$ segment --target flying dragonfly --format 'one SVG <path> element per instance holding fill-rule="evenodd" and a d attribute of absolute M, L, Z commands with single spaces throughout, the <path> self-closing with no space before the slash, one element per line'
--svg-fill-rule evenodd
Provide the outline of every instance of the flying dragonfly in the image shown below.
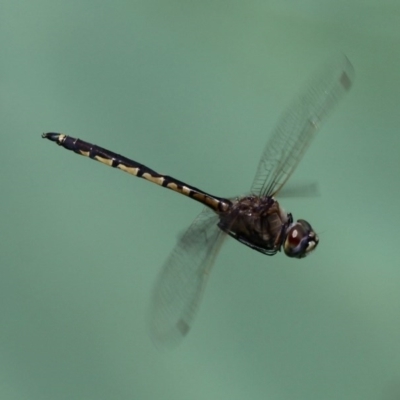
<path fill-rule="evenodd" d="M 352 86 L 354 71 L 350 62 L 344 55 L 321 67 L 281 117 L 263 151 L 249 194 L 233 198 L 217 197 L 169 176 L 160 174 L 142 164 L 90 143 L 59 133 L 45 133 L 41 136 L 67 149 L 189 197 L 206 206 L 180 239 L 159 273 L 152 295 L 148 322 L 150 335 L 157 346 L 168 347 L 176 345 L 187 335 L 193 324 L 210 272 L 223 241 L 228 235 L 247 246 L 266 255 L 272 256 L 281 251 L 291 258 L 304 258 L 318 246 L 319 238 L 309 223 L 302 219 L 294 221 L 291 213 L 286 213 L 275 198 L 294 171 L 323 121 Z"/>

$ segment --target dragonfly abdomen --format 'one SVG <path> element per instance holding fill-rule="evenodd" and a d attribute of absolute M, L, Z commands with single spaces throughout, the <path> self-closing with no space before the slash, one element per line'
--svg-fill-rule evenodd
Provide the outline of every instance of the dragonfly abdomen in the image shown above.
<path fill-rule="evenodd" d="M 119 169 L 123 171 L 174 191 L 189 197 L 207 206 L 217 212 L 225 211 L 229 208 L 230 200 L 219 198 L 211 195 L 181 181 L 167 175 L 162 175 L 142 164 L 96 145 L 84 141 L 64 134 L 56 133 L 43 133 L 42 137 L 55 142 L 66 149 L 74 152 L 80 155 L 85 156 L 109 166 Z"/>

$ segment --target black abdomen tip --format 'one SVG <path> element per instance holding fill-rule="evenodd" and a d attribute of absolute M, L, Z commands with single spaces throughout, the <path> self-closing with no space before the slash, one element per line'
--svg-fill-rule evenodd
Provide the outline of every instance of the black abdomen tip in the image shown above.
<path fill-rule="evenodd" d="M 42 136 L 42 138 L 46 138 L 52 141 L 53 141 L 57 142 L 59 137 L 60 137 L 60 134 L 58 133 L 43 133 Z"/>

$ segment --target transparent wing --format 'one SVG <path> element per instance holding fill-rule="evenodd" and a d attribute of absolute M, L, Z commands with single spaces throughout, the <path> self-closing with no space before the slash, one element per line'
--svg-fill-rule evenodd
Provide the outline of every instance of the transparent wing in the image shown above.
<path fill-rule="evenodd" d="M 160 272 L 152 294 L 148 324 L 150 335 L 157 346 L 170 347 L 176 345 L 187 334 L 191 327 L 200 303 L 210 271 L 223 240 L 226 235 L 217 226 L 219 218 L 211 209 L 205 208 L 194 221 L 178 242 Z"/>
<path fill-rule="evenodd" d="M 287 184 L 280 190 L 279 195 L 280 198 L 284 198 L 297 197 L 295 198 L 304 197 L 315 197 L 320 196 L 320 192 L 318 183 L 309 181 L 308 182 L 304 181 L 297 181 L 295 182 L 291 182 Z"/>
<path fill-rule="evenodd" d="M 352 84 L 354 76 L 354 70 L 349 60 L 344 55 L 336 58 L 323 66 L 282 116 L 265 148 L 261 157 L 251 189 L 251 194 L 272 196 L 278 192 L 292 174 L 321 124 L 335 106 L 349 90 Z"/>

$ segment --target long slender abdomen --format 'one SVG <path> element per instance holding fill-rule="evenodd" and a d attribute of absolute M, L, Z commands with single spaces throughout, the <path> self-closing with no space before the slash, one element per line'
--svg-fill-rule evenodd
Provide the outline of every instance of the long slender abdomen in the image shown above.
<path fill-rule="evenodd" d="M 209 207 L 215 211 L 225 211 L 229 208 L 230 202 L 229 200 L 216 197 L 208 194 L 196 188 L 167 175 L 162 175 L 149 168 L 144 165 L 113 152 L 95 145 L 70 136 L 58 133 L 43 133 L 42 137 L 54 142 L 63 147 L 80 155 L 85 156 L 112 167 L 117 168 L 130 174 L 147 180 L 151 182 L 187 196 Z"/>

